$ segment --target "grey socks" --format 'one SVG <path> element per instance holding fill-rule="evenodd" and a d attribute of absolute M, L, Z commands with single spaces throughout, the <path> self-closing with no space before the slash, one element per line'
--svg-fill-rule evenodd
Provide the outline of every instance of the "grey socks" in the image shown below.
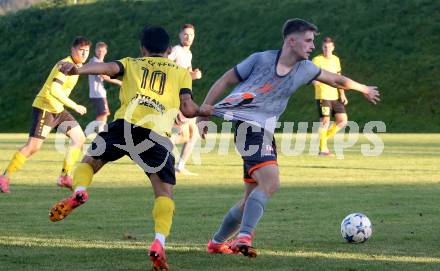
<path fill-rule="evenodd" d="M 218 231 L 214 234 L 213 241 L 217 243 L 222 243 L 229 239 L 235 232 L 237 232 L 240 226 L 242 219 L 243 214 L 239 208 L 235 204 L 228 212 L 225 216 L 221 225 Z"/>
<path fill-rule="evenodd" d="M 268 196 L 263 192 L 255 188 L 250 194 L 246 202 L 244 209 L 241 227 L 240 228 L 239 233 L 242 234 L 252 235 L 253 232 L 260 219 L 263 215 L 265 206 L 268 199 Z"/>

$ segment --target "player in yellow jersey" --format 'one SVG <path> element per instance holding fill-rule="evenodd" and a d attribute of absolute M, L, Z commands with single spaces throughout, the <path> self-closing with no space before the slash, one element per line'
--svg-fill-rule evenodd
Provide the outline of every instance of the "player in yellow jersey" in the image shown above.
<path fill-rule="evenodd" d="M 72 178 L 70 174 L 73 166 L 79 157 L 85 140 L 84 132 L 74 118 L 65 108 L 66 106 L 72 109 L 81 115 L 86 114 L 86 108 L 76 103 L 69 98 L 71 92 L 78 80 L 78 76 L 66 76 L 58 70 L 58 62 L 52 69 L 44 85 L 36 97 L 32 105 L 32 123 L 27 143 L 16 152 L 5 171 L 0 177 L 0 191 L 4 193 L 9 192 L 9 181 L 13 174 L 24 165 L 26 160 L 40 149 L 46 137 L 50 133 L 51 129 L 58 126 L 58 130 L 64 132 L 71 140 L 71 144 L 66 153 L 60 177 L 57 179 L 57 184 L 62 187 L 72 188 Z M 88 58 L 91 42 L 87 39 L 83 37 L 76 37 L 72 43 L 71 54 L 60 62 L 68 62 L 75 66 L 80 67 Z"/>
<path fill-rule="evenodd" d="M 155 196 L 154 206 L 152 212 L 155 224 L 155 238 L 149 249 L 150 259 L 153 263 L 155 270 L 163 269 L 168 271 L 168 266 L 164 250 L 165 240 L 170 231 L 175 207 L 172 194 L 173 187 L 176 182 L 174 166 L 175 159 L 172 155 L 171 130 L 179 110 L 189 119 L 199 115 L 204 116 L 211 114 L 209 107 L 202 113 L 192 99 L 192 80 L 188 71 L 167 58 L 170 51 L 168 34 L 162 27 L 145 27 L 140 38 L 142 58 L 132 58 L 128 57 L 117 61 L 106 63 L 94 63 L 78 68 L 70 63 L 63 63 L 61 70 L 68 75 L 87 74 L 103 74 L 113 77 L 121 77 L 122 84 L 119 97 L 121 105 L 115 114 L 114 121 L 108 125 L 108 130 L 98 134 L 88 152 L 74 172 L 74 192 L 72 196 L 57 203 L 51 208 L 49 215 L 51 221 L 58 221 L 63 219 L 88 199 L 87 187 L 91 184 L 92 178 L 105 164 L 127 155 L 138 165 L 142 168 L 151 181 Z"/>
<path fill-rule="evenodd" d="M 346 126 L 348 120 L 345 107 L 348 103 L 348 100 L 343 89 L 338 89 L 318 81 L 312 81 L 315 88 L 315 98 L 317 102 L 319 117 L 320 115 L 320 121 L 319 136 L 320 140 L 319 155 L 324 156 L 331 155 L 327 145 L 328 138 L 334 136 L 338 131 Z M 329 37 L 324 37 L 322 44 L 322 49 L 323 53 L 313 58 L 312 62 L 320 68 L 334 73 L 341 74 L 341 67 L 339 58 L 332 53 L 335 48 L 333 39 Z M 335 116 L 335 121 L 329 129 L 330 120 L 330 116 Z"/>

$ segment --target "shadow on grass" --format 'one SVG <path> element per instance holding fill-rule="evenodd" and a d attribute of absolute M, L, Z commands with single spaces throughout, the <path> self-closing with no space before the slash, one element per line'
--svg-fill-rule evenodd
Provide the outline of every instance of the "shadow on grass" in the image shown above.
<path fill-rule="evenodd" d="M 241 184 L 225 186 L 207 185 L 176 187 L 175 194 L 176 210 L 172 233 L 167 242 L 169 260 L 174 270 L 421 270 L 440 270 L 440 255 L 437 249 L 439 240 L 436 230 L 430 226 L 440 224 L 436 209 L 438 189 L 433 186 L 390 187 L 382 185 L 372 185 L 366 188 L 333 186 L 313 187 L 285 187 L 271 200 L 257 231 L 255 245 L 262 252 L 255 260 L 233 255 L 209 255 L 204 252 L 205 244 L 217 228 L 224 214 L 241 196 Z M 15 185 L 14 192 L 8 195 L 0 195 L 0 211 L 2 218 L 0 225 L 0 270 L 145 270 L 148 263 L 146 249 L 153 236 L 153 222 L 151 216 L 153 196 L 150 188 L 130 187 L 113 188 L 100 184 L 90 188 L 90 200 L 60 223 L 50 223 L 47 214 L 49 208 L 53 203 L 69 194 L 68 191 L 46 186 Z M 374 226 L 373 239 L 362 245 L 346 245 L 339 235 L 340 220 L 347 214 L 354 211 L 363 211 L 372 219 Z M 426 198 L 434 199 L 430 204 L 426 204 Z M 128 235 L 132 240 L 125 240 Z"/>
<path fill-rule="evenodd" d="M 231 255 L 207 254 L 201 247 L 193 248 L 174 247 L 172 243 L 168 245 L 167 255 L 171 270 L 295 270 L 400 270 L 439 270 L 439 262 L 433 263 L 407 261 L 403 260 L 398 262 L 387 259 L 376 259 L 370 256 L 359 254 L 357 258 L 344 258 L 329 254 L 327 257 L 299 252 L 298 255 L 271 255 L 266 252 L 254 259 L 250 259 L 239 255 Z M 79 245 L 75 248 L 69 247 L 61 247 L 18 245 L 0 245 L 2 252 L 0 256 L 2 264 L 1 270 L 151 270 L 151 264 L 148 259 L 146 247 L 130 248 L 84 248 Z"/>

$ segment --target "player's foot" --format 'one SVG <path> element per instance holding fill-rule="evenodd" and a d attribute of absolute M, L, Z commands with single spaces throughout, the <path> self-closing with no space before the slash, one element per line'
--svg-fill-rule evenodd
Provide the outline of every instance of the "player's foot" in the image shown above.
<path fill-rule="evenodd" d="M 71 189 L 69 190 L 73 190 L 72 186 L 73 180 L 71 176 L 67 175 L 62 175 L 58 177 L 57 184 L 60 187 L 65 187 Z"/>
<path fill-rule="evenodd" d="M 215 243 L 211 240 L 209 240 L 207 246 L 207 253 L 211 253 L 228 254 L 234 254 L 234 250 L 233 252 L 230 246 L 231 245 L 230 242 L 219 243 Z"/>
<path fill-rule="evenodd" d="M 3 193 L 8 193 L 10 192 L 9 187 L 9 178 L 4 175 L 0 175 L 0 191 Z"/>
<path fill-rule="evenodd" d="M 79 191 L 74 193 L 71 197 L 66 198 L 58 202 L 50 208 L 49 217 L 52 222 L 56 222 L 62 220 L 70 214 L 74 209 L 83 204 L 88 200 L 88 194 L 84 189 L 83 191 Z"/>
<path fill-rule="evenodd" d="M 252 237 L 250 236 L 241 236 L 231 241 L 231 249 L 234 253 L 238 253 L 238 252 L 248 257 L 253 258 L 257 257 L 257 252 L 256 248 L 252 247 Z"/>
<path fill-rule="evenodd" d="M 185 168 L 180 168 L 182 169 L 176 168 L 175 169 L 176 173 L 181 174 L 185 176 L 198 176 L 198 174 L 196 173 L 194 173 L 190 171 Z"/>
<path fill-rule="evenodd" d="M 166 258 L 165 251 L 159 240 L 155 239 L 152 243 L 149 248 L 149 257 L 153 264 L 153 270 L 169 270 L 169 266 Z"/>

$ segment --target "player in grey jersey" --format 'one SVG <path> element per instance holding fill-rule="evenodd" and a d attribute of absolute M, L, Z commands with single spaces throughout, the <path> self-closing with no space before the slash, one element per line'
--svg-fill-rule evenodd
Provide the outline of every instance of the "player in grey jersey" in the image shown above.
<path fill-rule="evenodd" d="M 278 119 L 285 109 L 289 98 L 300 86 L 310 83 L 315 80 L 343 89 L 351 89 L 361 92 L 367 100 L 375 104 L 379 101 L 379 93 L 377 87 L 363 85 L 343 76 L 320 69 L 308 59 L 314 48 L 314 37 L 317 31 L 317 27 L 309 22 L 299 19 L 290 19 L 283 25 L 283 45 L 281 50 L 259 52 L 252 55 L 228 71 L 219 79 L 214 84 L 209 91 L 201 108 L 205 110 L 213 109 L 213 114 L 234 121 L 236 125 L 234 141 L 237 149 L 240 153 L 244 162 L 244 170 L 245 192 L 243 198 L 232 207 L 225 216 L 220 227 L 208 244 L 207 249 L 208 253 L 240 253 L 246 256 L 255 257 L 257 252 L 252 243 L 255 228 L 263 214 L 266 203 L 273 193 L 278 190 L 280 183 L 275 140 L 273 135 Z M 213 106 L 228 86 L 237 85 L 229 95 Z M 203 138 L 207 130 L 199 126 Z M 199 118 L 198 121 L 201 126 L 207 118 Z M 238 230 L 238 234 L 234 239 L 230 239 Z"/>

